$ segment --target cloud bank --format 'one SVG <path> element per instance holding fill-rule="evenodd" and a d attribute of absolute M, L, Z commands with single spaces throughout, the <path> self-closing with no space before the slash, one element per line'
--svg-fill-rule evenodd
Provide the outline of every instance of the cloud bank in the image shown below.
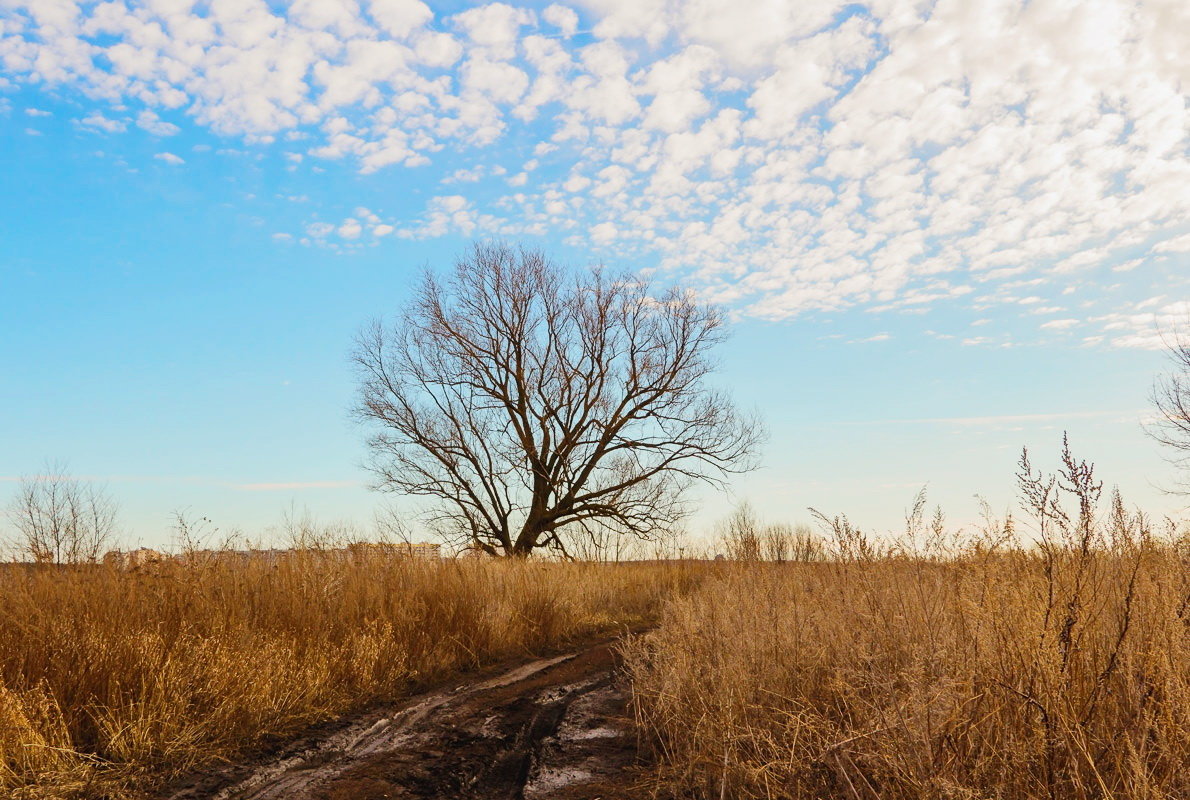
<path fill-rule="evenodd" d="M 363 208 L 336 222 L 310 222 L 306 241 L 364 242 L 380 237 L 563 233 L 567 241 L 603 252 L 655 254 L 662 268 L 677 271 L 709 297 L 763 318 L 782 319 L 806 310 L 854 307 L 913 309 L 982 291 L 987 284 L 1040 276 L 1062 281 L 1099 265 L 1185 257 L 1190 203 L 1186 89 L 1190 84 L 1190 5 L 1182 0 L 1034 0 L 1028 3 L 975 0 L 836 2 L 832 0 L 599 0 L 534 9 L 494 2 L 452 15 L 437 14 L 419 0 L 296 0 L 280 10 L 257 0 L 152 0 L 142 3 L 3 0 L 0 14 L 0 84 L 64 87 L 101 106 L 78 120 L 81 128 L 111 137 L 137 126 L 158 137 L 172 136 L 181 121 L 260 145 L 286 148 L 294 165 L 338 161 L 364 173 L 423 169 L 450 149 L 503 165 L 453 171 L 418 219 L 383 219 Z M 499 197 L 481 203 L 459 186 L 482 179 L 502 182 Z M 1141 311 L 1104 321 L 1134 335 Z M 1079 321 L 1066 317 L 1045 323 L 1053 332 L 1075 329 Z"/>

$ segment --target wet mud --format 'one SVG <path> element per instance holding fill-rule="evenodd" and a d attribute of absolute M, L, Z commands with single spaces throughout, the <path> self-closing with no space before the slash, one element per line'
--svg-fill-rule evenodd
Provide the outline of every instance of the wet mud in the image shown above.
<path fill-rule="evenodd" d="M 412 698 L 399 706 L 374 710 L 293 743 L 256 762 L 225 767 L 190 777 L 162 796 L 170 800 L 359 800 L 448 798 L 455 800 L 624 800 L 638 796 L 632 789 L 640 770 L 637 742 L 627 704 L 628 689 L 619 673 L 614 641 L 608 639 L 562 655 L 515 665 L 476 680 Z"/>

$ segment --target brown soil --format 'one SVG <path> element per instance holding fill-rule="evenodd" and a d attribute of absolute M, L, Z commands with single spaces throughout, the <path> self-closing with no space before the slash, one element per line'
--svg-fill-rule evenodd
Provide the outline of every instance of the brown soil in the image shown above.
<path fill-rule="evenodd" d="M 614 641 L 609 639 L 557 657 L 524 663 L 476 681 L 413 698 L 401 706 L 377 710 L 301 740 L 256 763 L 225 768 L 195 776 L 166 795 L 170 800 L 361 800 L 449 798 L 453 800 L 626 800 L 637 795 L 631 790 L 638 760 L 636 739 L 627 710 L 627 691 L 618 674 Z"/>

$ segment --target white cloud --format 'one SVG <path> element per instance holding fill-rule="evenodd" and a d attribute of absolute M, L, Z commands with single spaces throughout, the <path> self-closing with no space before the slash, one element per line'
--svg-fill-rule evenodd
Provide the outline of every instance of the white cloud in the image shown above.
<path fill-rule="evenodd" d="M 1179 236 L 1173 237 L 1160 242 L 1152 248 L 1152 252 L 1157 253 L 1186 253 L 1190 252 L 1190 232 Z"/>
<path fill-rule="evenodd" d="M 371 15 L 389 35 L 395 38 L 404 38 L 430 21 L 434 13 L 421 0 L 370 0 L 368 7 Z"/>
<path fill-rule="evenodd" d="M 494 2 L 472 8 L 451 18 L 451 22 L 466 34 L 473 43 L 490 50 L 491 57 L 498 59 L 511 58 L 514 54 L 521 27 L 535 23 L 535 16 L 532 11 L 498 2 Z"/>
<path fill-rule="evenodd" d="M 582 191 L 591 185 L 591 180 L 585 176 L 579 175 L 573 175 L 563 184 L 563 188 L 568 192 L 575 193 Z"/>
<path fill-rule="evenodd" d="M 602 245 L 606 245 L 613 241 L 617 236 L 618 232 L 616 226 L 610 222 L 604 222 L 596 225 L 591 229 L 591 238 L 597 244 Z"/>
<path fill-rule="evenodd" d="M 638 116 L 640 108 L 635 89 L 629 77 L 631 53 L 615 41 L 601 41 L 581 48 L 577 54 L 583 71 L 570 81 L 566 91 L 565 105 L 576 114 L 572 117 L 562 116 L 563 126 L 554 137 L 566 139 L 573 135 L 565 123 L 580 123 L 584 120 L 615 126 L 622 125 Z M 586 132 L 580 127 L 576 130 Z"/>
<path fill-rule="evenodd" d="M 1145 263 L 1145 259 L 1141 258 L 1137 258 L 1124 262 L 1118 264 L 1112 267 L 1113 272 L 1128 272 L 1136 269 Z"/>
<path fill-rule="evenodd" d="M 26 115 L 37 117 L 47 117 L 52 116 L 52 112 L 30 107 L 24 110 Z"/>
<path fill-rule="evenodd" d="M 91 130 L 102 131 L 109 133 L 119 133 L 126 130 L 127 124 L 123 121 L 110 119 L 95 110 L 79 121 L 80 125 Z"/>
<path fill-rule="evenodd" d="M 557 28 L 564 37 L 571 37 L 577 32 L 579 19 L 577 14 L 573 9 L 553 3 L 545 9 L 542 14 L 545 21 Z"/>
<path fill-rule="evenodd" d="M 348 218 L 341 224 L 337 230 L 338 235 L 345 239 L 352 240 L 358 238 L 362 231 L 362 226 L 355 218 Z"/>
<path fill-rule="evenodd" d="M 1065 319 L 1058 319 L 1045 322 L 1039 328 L 1049 330 L 1065 330 L 1077 326 L 1080 320 L 1067 318 Z"/>
<path fill-rule="evenodd" d="M 641 81 L 645 92 L 653 97 L 645 113 L 644 126 L 672 133 L 687 131 L 694 120 L 705 116 L 714 108 L 704 92 L 705 85 L 719 78 L 719 56 L 709 48 L 701 46 L 691 46 L 668 58 L 659 61 L 651 65 Z"/>
<path fill-rule="evenodd" d="M 432 197 L 422 220 L 417 224 L 396 229 L 396 235 L 402 238 L 418 239 L 438 237 L 450 232 L 456 232 L 466 236 L 472 235 L 479 226 L 479 219 L 469 200 L 462 195 L 450 195 Z"/>
<path fill-rule="evenodd" d="M 811 35 L 826 26 L 847 3 L 843 0 L 802 0 L 796 3 L 785 0 L 750 0 L 746 3 L 722 0 L 586 0 L 602 19 L 595 30 L 599 36 L 640 37 L 651 42 L 658 42 L 667 35 L 674 35 L 683 41 L 704 44 L 714 47 L 739 64 L 754 67 L 768 63 L 786 43 Z M 903 14 L 905 9 L 892 9 Z"/>
<path fill-rule="evenodd" d="M 850 78 L 850 71 L 863 64 L 874 50 L 875 29 L 871 23 L 855 16 L 838 29 L 824 33 L 780 50 L 775 59 L 775 70 L 757 83 L 747 102 L 755 114 L 749 125 L 750 132 L 762 139 L 779 139 L 796 130 L 803 114 L 821 103 L 838 95 L 841 87 Z"/>
<path fill-rule="evenodd" d="M 1114 312 L 1098 317 L 1093 320 L 1101 325 L 1103 333 L 1099 340 L 1106 339 L 1113 347 L 1155 350 L 1167 349 L 1172 336 L 1190 331 L 1190 302 L 1185 300 L 1161 303 L 1162 298 L 1152 298 L 1135 304 L 1131 310 Z"/>
<path fill-rule="evenodd" d="M 418 38 L 415 47 L 415 53 L 420 62 L 431 68 L 446 68 L 457 62 L 461 56 L 463 49 L 461 44 L 453 37 L 448 34 L 439 32 L 429 32 Z"/>
<path fill-rule="evenodd" d="M 162 120 L 152 110 L 142 110 L 137 117 L 137 126 L 156 136 L 162 137 L 175 135 L 180 132 L 180 128 L 176 125 Z"/>
<path fill-rule="evenodd" d="M 463 168 L 456 170 L 442 180 L 443 184 L 458 183 L 473 183 L 479 181 L 484 175 L 486 170 L 481 166 L 470 168 Z"/>
<path fill-rule="evenodd" d="M 154 155 L 153 158 L 164 162 L 171 165 L 180 165 L 185 163 L 184 159 L 170 152 L 161 152 Z"/>

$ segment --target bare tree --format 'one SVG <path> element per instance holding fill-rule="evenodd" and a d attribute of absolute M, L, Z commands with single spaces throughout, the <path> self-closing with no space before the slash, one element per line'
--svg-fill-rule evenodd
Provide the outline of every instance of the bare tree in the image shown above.
<path fill-rule="evenodd" d="M 1146 429 L 1154 439 L 1170 448 L 1172 455 L 1170 460 L 1184 472 L 1190 471 L 1190 334 L 1178 332 L 1167 342 L 1168 352 L 1174 368 L 1156 380 L 1151 396 L 1158 415 L 1157 420 Z M 1190 493 L 1190 479 L 1182 482 L 1182 492 Z"/>
<path fill-rule="evenodd" d="M 772 523 L 765 526 L 761 534 L 761 543 L 764 559 L 778 563 L 784 563 L 791 560 L 796 552 L 797 531 L 789 525 L 782 523 Z"/>
<path fill-rule="evenodd" d="M 729 559 L 741 561 L 769 561 L 779 563 L 794 561 L 804 562 L 823 559 L 826 545 L 805 525 L 792 526 L 784 523 L 764 523 L 749 502 L 744 501 L 724 520 L 717 525 L 718 539 Z"/>
<path fill-rule="evenodd" d="M 82 563 L 95 561 L 115 533 L 118 506 L 103 490 L 67 475 L 63 467 L 55 465 L 47 468 L 44 474 L 23 478 L 8 510 L 9 516 L 18 532 L 17 548 L 38 563 Z"/>
<path fill-rule="evenodd" d="M 723 313 L 675 289 L 654 296 L 639 277 L 593 269 L 577 274 L 558 268 L 539 251 L 476 244 L 444 281 L 427 272 L 404 314 L 390 327 L 378 321 L 361 333 L 353 359 L 359 371 L 360 393 L 356 413 L 375 430 L 368 443 L 377 488 L 432 499 L 430 522 L 441 532 L 489 553 L 523 557 L 541 547 L 566 552 L 566 538 L 585 533 L 597 541 L 609 529 L 647 539 L 668 530 L 688 512 L 684 491 L 693 482 L 721 483 L 729 472 L 750 468 L 762 432 L 758 422 L 740 415 L 726 396 L 705 385 L 715 366 L 708 353 L 724 336 Z"/>
<path fill-rule="evenodd" d="M 383 505 L 374 511 L 373 522 L 373 529 L 379 542 L 390 543 L 413 544 L 413 532 L 409 527 L 403 515 L 397 507 L 390 505 Z"/>
<path fill-rule="evenodd" d="M 761 561 L 763 544 L 762 523 L 750 503 L 744 501 L 737 506 L 730 516 L 718 524 L 718 537 L 726 549 L 729 558 L 740 561 Z"/>

